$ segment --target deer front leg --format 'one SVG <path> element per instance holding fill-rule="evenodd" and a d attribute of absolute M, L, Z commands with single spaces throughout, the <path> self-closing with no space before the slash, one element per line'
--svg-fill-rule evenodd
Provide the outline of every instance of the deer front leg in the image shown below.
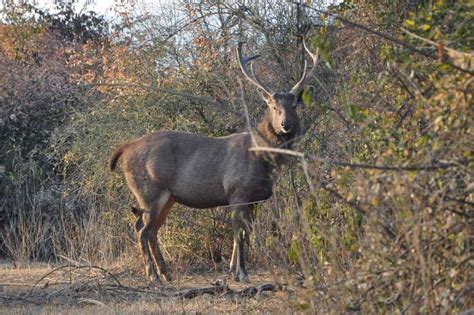
<path fill-rule="evenodd" d="M 233 228 L 234 247 L 233 256 L 231 262 L 231 272 L 233 272 L 235 280 L 247 283 L 249 282 L 249 278 L 246 270 L 245 263 L 245 243 L 248 237 L 249 231 L 250 221 L 249 210 L 248 206 L 236 206 L 233 210 L 232 214 Z"/>
<path fill-rule="evenodd" d="M 233 243 L 233 249 L 230 263 L 229 272 L 230 273 L 235 274 L 236 270 L 237 258 L 237 249 L 238 245 L 236 240 L 234 240 Z"/>

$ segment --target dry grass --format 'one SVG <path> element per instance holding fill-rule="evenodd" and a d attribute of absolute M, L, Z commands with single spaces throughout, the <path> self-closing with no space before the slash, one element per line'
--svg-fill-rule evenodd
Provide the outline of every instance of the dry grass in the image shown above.
<path fill-rule="evenodd" d="M 80 314 L 89 313 L 111 314 L 122 313 L 128 314 L 165 312 L 194 313 L 286 313 L 294 311 L 295 304 L 291 301 L 296 289 L 284 284 L 282 289 L 270 292 L 261 292 L 254 298 L 244 298 L 233 296 L 218 296 L 204 295 L 189 299 L 174 297 L 178 293 L 190 289 L 208 287 L 217 279 L 224 279 L 225 275 L 214 272 L 193 273 L 177 276 L 173 283 L 165 285 L 165 289 L 148 285 L 139 269 L 114 266 L 106 270 L 100 267 L 88 266 L 54 266 L 43 264 L 34 264 L 24 268 L 13 268 L 9 263 L 2 263 L 0 267 L 0 314 L 14 314 L 33 313 L 37 314 L 56 313 Z M 256 286 L 266 283 L 280 283 L 278 274 L 256 270 L 251 275 L 251 285 L 246 285 L 227 279 L 229 288 L 238 291 L 250 286 Z"/>

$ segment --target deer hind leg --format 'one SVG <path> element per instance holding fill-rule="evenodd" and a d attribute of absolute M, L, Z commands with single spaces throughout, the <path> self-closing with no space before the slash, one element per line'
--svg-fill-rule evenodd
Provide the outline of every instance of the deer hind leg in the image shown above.
<path fill-rule="evenodd" d="M 163 191 L 156 194 L 154 199 L 140 202 L 145 210 L 142 217 L 143 221 L 143 227 L 138 233 L 138 240 L 141 252 L 144 259 L 146 274 L 151 281 L 161 284 L 161 281 L 155 267 L 153 258 L 150 252 L 149 243 L 152 242 L 153 234 L 156 238 L 156 233 L 157 229 L 155 228 L 158 224 L 161 211 L 167 204 L 170 198 L 170 193 L 167 191 Z"/>
<path fill-rule="evenodd" d="M 168 200 L 161 210 L 159 214 L 158 218 L 153 226 L 153 229 L 149 239 L 149 245 L 153 255 L 158 267 L 158 273 L 163 276 L 168 282 L 172 282 L 172 277 L 168 270 L 163 256 L 158 244 L 158 240 L 157 236 L 159 228 L 163 225 L 174 203 L 174 198 L 170 196 Z"/>

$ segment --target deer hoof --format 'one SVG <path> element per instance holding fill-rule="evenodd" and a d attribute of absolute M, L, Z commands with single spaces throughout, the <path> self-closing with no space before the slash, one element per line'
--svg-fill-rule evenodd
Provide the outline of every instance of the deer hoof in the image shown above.
<path fill-rule="evenodd" d="M 173 280 L 172 276 L 168 273 L 164 273 L 163 276 L 167 282 L 172 282 Z"/>
<path fill-rule="evenodd" d="M 159 277 L 159 276 L 155 274 L 151 274 L 149 277 L 151 284 L 157 284 L 155 285 L 163 286 L 162 282 Z"/>
<path fill-rule="evenodd" d="M 245 273 L 239 273 L 235 275 L 234 278 L 235 281 L 245 283 L 250 283 L 249 276 Z"/>
<path fill-rule="evenodd" d="M 246 273 L 245 275 L 240 275 L 239 278 L 240 282 L 245 283 L 250 283 L 249 277 Z"/>

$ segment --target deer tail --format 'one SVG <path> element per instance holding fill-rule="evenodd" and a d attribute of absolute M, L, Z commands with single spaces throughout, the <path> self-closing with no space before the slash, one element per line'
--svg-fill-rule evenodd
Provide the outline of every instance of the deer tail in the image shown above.
<path fill-rule="evenodd" d="M 110 157 L 108 162 L 110 171 L 114 171 L 115 170 L 118 160 L 123 153 L 126 148 L 130 144 L 125 144 L 118 148 Z"/>

